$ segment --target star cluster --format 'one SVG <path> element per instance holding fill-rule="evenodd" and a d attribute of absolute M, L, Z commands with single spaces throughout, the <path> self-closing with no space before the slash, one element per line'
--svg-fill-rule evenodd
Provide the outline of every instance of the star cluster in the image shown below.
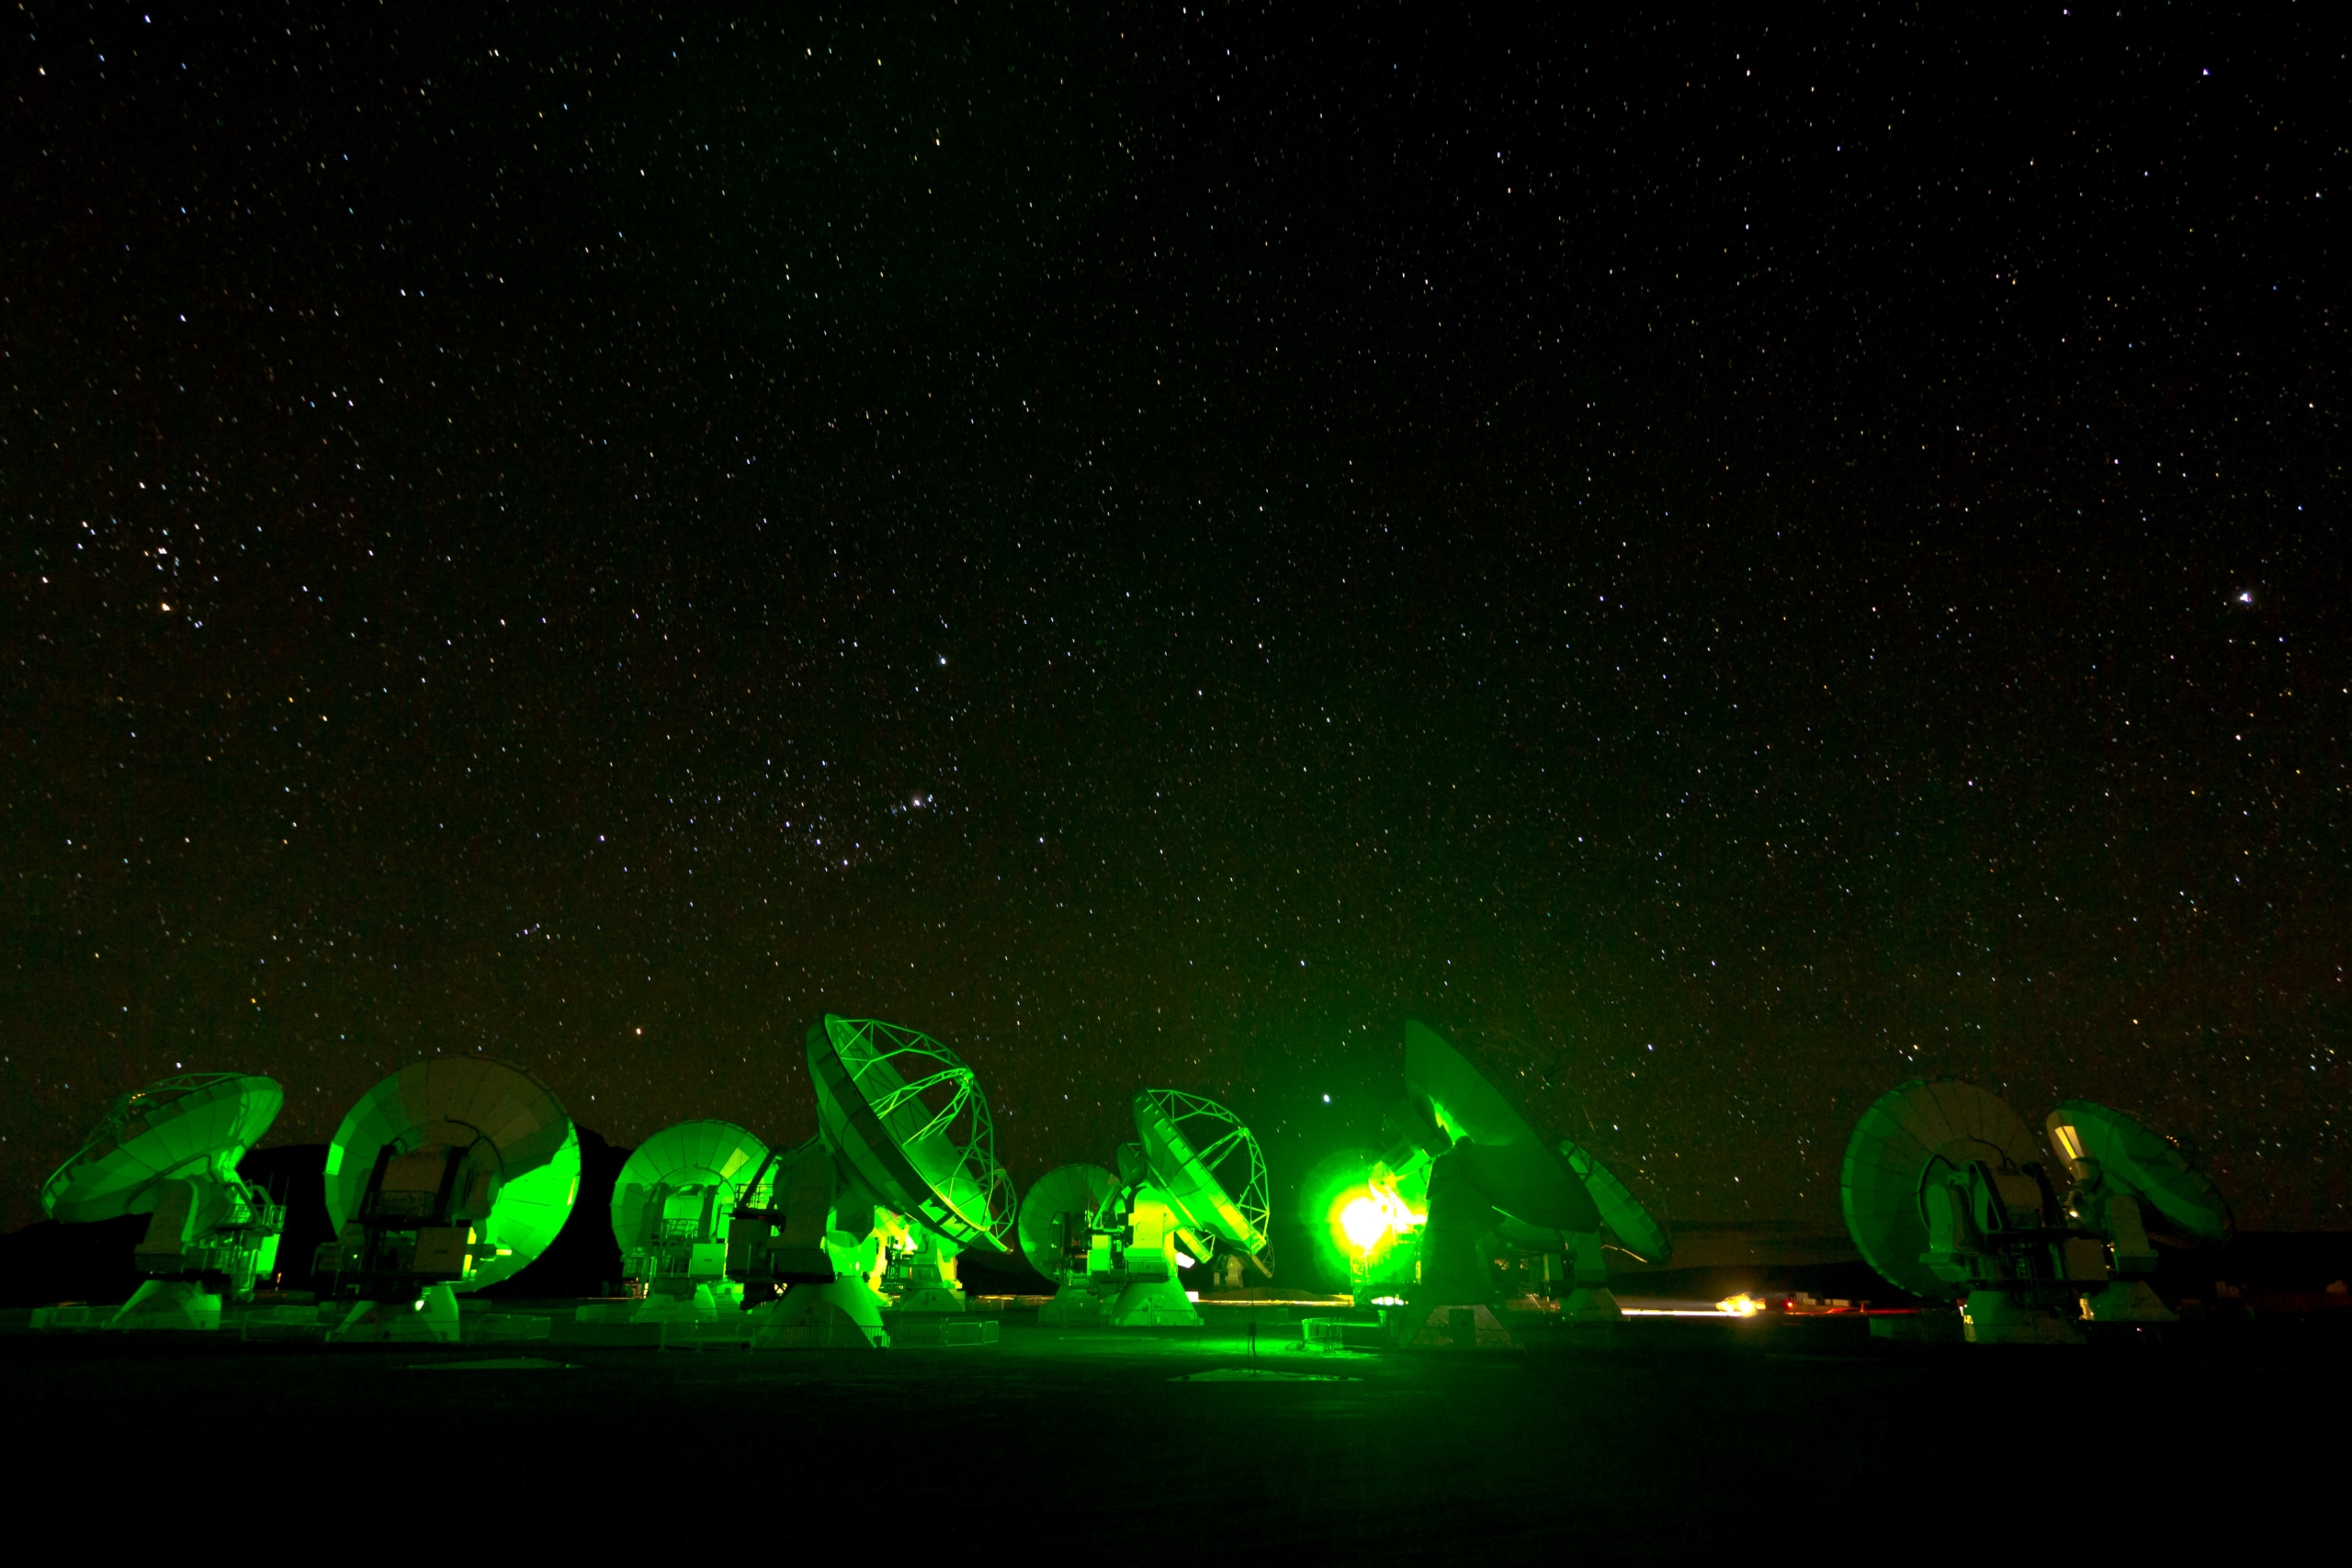
<path fill-rule="evenodd" d="M 0 290 L 0 670 L 5 670 L 0 1220 L 31 1219 L 38 1183 L 117 1092 L 185 1066 L 268 1071 L 289 1089 L 275 1140 L 319 1140 L 374 1079 L 423 1052 L 488 1052 L 527 1068 L 616 1144 L 705 1114 L 797 1139 L 810 1123 L 800 1034 L 826 1009 L 925 1027 L 980 1069 L 1015 1178 L 1112 1153 L 1135 1088 L 1175 1084 L 1232 1102 L 1292 1179 L 1334 1144 L 1377 1142 L 1406 1016 L 1428 1020 L 1675 1217 L 1837 1221 L 1837 1161 L 1860 1107 L 1901 1078 L 1953 1072 L 2001 1088 L 2030 1119 L 2068 1095 L 2111 1100 L 2197 1144 L 2249 1225 L 2345 1224 L 2348 864 L 2342 409 L 2342 52 L 2315 31 L 2041 6 L 2010 26 L 1893 10 L 1792 27 L 1368 13 L 1341 27 L 1261 6 L 935 6 L 890 18 L 611 9 L 448 17 L 357 5 L 227 13 L 21 4 L 9 20 Z"/>

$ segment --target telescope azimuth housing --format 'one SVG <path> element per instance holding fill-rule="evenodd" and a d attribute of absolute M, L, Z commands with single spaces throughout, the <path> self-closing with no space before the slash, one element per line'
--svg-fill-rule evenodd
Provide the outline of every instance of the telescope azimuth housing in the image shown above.
<path fill-rule="evenodd" d="M 829 1013 L 808 1032 L 808 1048 L 823 1136 L 884 1205 L 958 1247 L 1003 1257 L 1012 1250 L 1018 1207 L 1012 1180 L 995 1158 L 991 1113 L 972 1070 L 947 1047 L 919 1031 L 875 1020 L 847 1020 Z"/>
<path fill-rule="evenodd" d="M 240 1186 L 235 1171 L 243 1154 L 270 1126 L 285 1103 L 282 1088 L 270 1077 L 238 1073 L 203 1072 L 178 1075 L 117 1098 L 81 1147 L 44 1181 L 40 1195 L 44 1213 L 62 1223 L 88 1223 L 153 1211 L 156 1183 L 173 1179 L 202 1179 Z"/>
<path fill-rule="evenodd" d="M 1137 1134 L 1154 1185 L 1185 1228 L 1254 1258 L 1270 1241 L 1271 1192 L 1261 1150 L 1253 1134 L 1232 1111 L 1213 1100 L 1178 1089 L 1145 1089 L 1135 1096 L 1132 1108 Z"/>

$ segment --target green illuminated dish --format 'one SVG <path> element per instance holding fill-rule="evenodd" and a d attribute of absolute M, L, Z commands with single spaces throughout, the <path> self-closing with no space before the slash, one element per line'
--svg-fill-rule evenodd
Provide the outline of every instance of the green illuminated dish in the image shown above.
<path fill-rule="evenodd" d="M 1262 1251 L 1269 1238 L 1270 1201 L 1266 1168 L 1255 1136 L 1229 1110 L 1205 1098 L 1173 1089 L 1148 1089 L 1136 1094 L 1131 1109 L 1152 1182 L 1186 1226 L 1216 1237 L 1250 1255 Z"/>
<path fill-rule="evenodd" d="M 769 1151 L 763 1142 L 740 1126 L 719 1120 L 702 1120 L 675 1124 L 652 1135 L 632 1152 L 617 1177 L 610 1208 L 614 1235 L 625 1256 L 659 1239 L 649 1234 L 649 1222 L 661 1219 L 650 1212 L 658 1199 L 666 1209 L 681 1199 L 695 1199 L 710 1207 L 712 1234 L 724 1237 L 727 1216 L 750 1195 L 746 1190 L 762 1168 Z"/>
<path fill-rule="evenodd" d="M 356 1212 L 383 1150 L 403 1155 L 427 1146 L 462 1150 L 466 1170 L 487 1172 L 488 1214 L 469 1216 L 486 1248 L 457 1290 L 470 1292 L 512 1277 L 542 1253 L 564 1226 L 576 1200 L 582 1165 L 572 1121 L 551 1093 L 518 1069 L 481 1057 L 436 1057 L 410 1065 L 368 1091 L 347 1113 L 330 1145 L 323 1176 L 330 1221 L 338 1234 Z"/>
<path fill-rule="evenodd" d="M 235 1073 L 193 1073 L 169 1078 L 119 1098 L 81 1147 L 45 1181 L 40 1193 L 44 1213 L 62 1223 L 86 1223 L 153 1211 L 157 1184 L 171 1179 L 205 1179 L 237 1188 L 237 1167 L 246 1150 L 266 1132 L 284 1104 L 283 1089 L 270 1077 Z"/>
<path fill-rule="evenodd" d="M 992 1120 L 974 1074 L 953 1052 L 921 1032 L 874 1020 L 850 1021 L 829 1013 L 808 1032 L 807 1051 L 824 1137 L 886 1206 L 963 1247 L 1009 1254 L 1018 1214 L 1012 1182 L 994 1157 Z"/>
<path fill-rule="evenodd" d="M 1058 1167 L 1033 1183 L 1018 1206 L 1018 1241 L 1023 1256 L 1044 1278 L 1062 1285 L 1086 1270 L 1083 1253 L 1074 1258 L 1066 1252 L 1072 1218 L 1080 1235 L 1119 1181 L 1112 1172 L 1098 1166 L 1077 1164 Z"/>
<path fill-rule="evenodd" d="M 1590 1233 L 1600 1229 L 1600 1210 L 1582 1181 L 1494 1086 L 1448 1043 L 1420 1022 L 1407 1021 L 1405 1077 L 1409 1097 L 1452 1144 L 1451 1154 L 1492 1207 L 1527 1224 L 1555 1230 Z"/>

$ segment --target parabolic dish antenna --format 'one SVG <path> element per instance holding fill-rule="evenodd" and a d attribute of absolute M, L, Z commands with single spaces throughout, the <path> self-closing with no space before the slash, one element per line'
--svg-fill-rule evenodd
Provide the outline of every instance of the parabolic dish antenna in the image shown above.
<path fill-rule="evenodd" d="M 808 1042 L 822 1134 L 884 1205 L 960 1247 L 1006 1256 L 1017 1216 L 1012 1183 L 994 1156 L 992 1120 L 973 1072 L 948 1048 L 918 1031 L 874 1020 L 845 1020 L 828 1013 Z"/>
<path fill-rule="evenodd" d="M 1097 1249 L 1091 1222 L 1119 1182 L 1115 1175 L 1099 1166 L 1077 1164 L 1057 1168 L 1032 1184 L 1020 1203 L 1017 1232 L 1022 1254 L 1039 1274 L 1060 1288 L 1087 1274 L 1090 1253 Z"/>
<path fill-rule="evenodd" d="M 1634 1196 L 1592 1153 L 1571 1140 L 1562 1140 L 1557 1149 L 1594 1202 L 1601 1222 L 1622 1248 L 1642 1262 L 1655 1266 L 1664 1264 L 1671 1256 L 1671 1244 L 1662 1225 Z"/>
<path fill-rule="evenodd" d="M 323 1176 L 327 1208 L 338 1239 L 322 1249 L 335 1274 L 334 1294 L 358 1302 L 338 1337 L 457 1339 L 455 1292 L 473 1292 L 512 1277 L 544 1251 L 568 1220 L 577 1195 L 581 1166 L 577 1135 L 571 1119 L 551 1093 L 518 1069 L 480 1057 L 437 1057 L 410 1065 L 368 1091 L 347 1113 L 329 1147 Z"/>
<path fill-rule="evenodd" d="M 90 1223 L 141 1213 L 154 1216 L 134 1253 L 135 1266 L 149 1277 L 113 1321 L 122 1326 L 217 1327 L 221 1290 L 250 1298 L 255 1275 L 271 1269 L 283 1224 L 282 1210 L 242 1181 L 236 1171 L 243 1154 L 271 1125 L 283 1105 L 282 1088 L 266 1077 L 232 1073 L 194 1073 L 169 1078 L 118 1099 L 83 1145 L 49 1178 L 40 1190 L 44 1212 L 62 1223 Z"/>
<path fill-rule="evenodd" d="M 1118 1148 L 1117 1173 L 1090 1164 L 1060 1167 L 1035 1186 L 1020 1209 L 1020 1240 L 1025 1258 L 1059 1290 L 1040 1310 L 1040 1322 L 1125 1327 L 1197 1326 L 1201 1320 L 1179 1271 L 1221 1253 L 1236 1283 L 1245 1260 L 1267 1275 L 1270 1210 L 1266 1168 L 1255 1136 L 1228 1109 L 1203 1097 L 1174 1089 L 1146 1089 L 1130 1103 L 1139 1141 Z"/>
<path fill-rule="evenodd" d="M 1268 1244 L 1271 1208 L 1266 1168 L 1256 1138 L 1236 1115 L 1215 1101 L 1174 1089 L 1138 1091 L 1132 1101 L 1135 1123 L 1153 1184 L 1184 1227 L 1217 1239 L 1245 1256 L 1258 1256 Z"/>
<path fill-rule="evenodd" d="M 2051 1140 L 2072 1173 L 2103 1179 L 2106 1186 L 2143 1201 L 2173 1227 L 2202 1241 L 2228 1240 L 2235 1228 L 2228 1205 L 2213 1183 L 2193 1165 L 2177 1144 L 2124 1112 L 2087 1100 L 2069 1100 L 2051 1112 L 2046 1122 Z M 2086 1170 L 2084 1160 L 2095 1161 L 2096 1170 Z"/>
<path fill-rule="evenodd" d="M 1568 1232 L 1595 1233 L 1601 1224 L 1599 1210 L 1581 1181 L 1498 1089 L 1447 1042 L 1417 1021 L 1407 1021 L 1405 1075 L 1409 1099 L 1451 1143 L 1463 1172 L 1494 1208 L 1529 1225 Z"/>
<path fill-rule="evenodd" d="M 1401 1337 L 1412 1345 L 1508 1345 L 1511 1338 L 1490 1310 L 1501 1289 L 1490 1267 L 1498 1245 L 1522 1254 L 1530 1293 L 1555 1300 L 1563 1320 L 1611 1320 L 1622 1314 L 1609 1286 L 1603 1232 L 1613 1234 L 1623 1249 L 1646 1261 L 1666 1255 L 1664 1230 L 1601 1162 L 1572 1141 L 1555 1144 L 1540 1135 L 1509 1098 L 1445 1040 L 1416 1020 L 1406 1023 L 1406 1107 L 1391 1124 L 1430 1158 L 1426 1221 L 1419 1234 L 1416 1283 L 1408 1293 L 1413 1306 Z"/>
<path fill-rule="evenodd" d="M 741 1294 L 726 1278 L 726 1237 L 729 1219 L 739 1205 L 760 1201 L 752 1188 L 766 1167 L 769 1150 L 763 1141 L 741 1127 L 722 1120 L 681 1122 L 653 1134 L 630 1154 L 616 1179 L 609 1213 L 626 1278 L 644 1282 L 646 1300 L 639 1317 L 709 1316 Z"/>
<path fill-rule="evenodd" d="M 2040 1159 L 2039 1142 L 2015 1111 L 1996 1095 L 1958 1079 L 1908 1082 L 1886 1093 L 1863 1112 L 1849 1141 L 1841 1169 L 1841 1201 L 1850 1235 L 1866 1260 L 1888 1280 L 1917 1296 L 1949 1298 L 1953 1287 L 1921 1259 L 1930 1243 L 1920 1196 L 1931 1165 L 1961 1168 L 1976 1160 L 1996 1169 L 2019 1169 Z"/>
<path fill-rule="evenodd" d="M 195 1178 L 234 1183 L 241 1156 L 268 1129 L 284 1104 L 280 1085 L 266 1077 L 232 1073 L 193 1073 L 169 1078 L 118 1098 L 83 1145 L 44 1182 L 40 1194 L 45 1213 L 62 1223 L 88 1223 L 153 1211 L 156 1183 Z"/>
<path fill-rule="evenodd" d="M 954 1052 L 922 1032 L 876 1020 L 850 1020 L 828 1013 L 807 1032 L 806 1053 L 818 1101 L 819 1134 L 797 1148 L 770 1155 L 763 1194 L 738 1205 L 729 1236 L 729 1277 L 768 1292 L 782 1287 L 784 1299 L 746 1303 L 763 1315 L 753 1344 L 788 1348 L 889 1345 L 894 1337 L 945 1343 L 992 1343 L 993 1325 L 978 1335 L 948 1319 L 967 1309 L 955 1261 L 964 1248 L 1009 1255 L 1017 1214 L 1013 1184 L 994 1157 L 992 1117 L 974 1073 Z M 896 1329 L 885 1325 L 884 1308 L 896 1307 Z"/>

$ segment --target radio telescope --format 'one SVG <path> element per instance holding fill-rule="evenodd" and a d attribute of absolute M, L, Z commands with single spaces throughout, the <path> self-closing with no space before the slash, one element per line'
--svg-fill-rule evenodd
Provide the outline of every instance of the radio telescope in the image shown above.
<path fill-rule="evenodd" d="M 1613 1235 L 1623 1249 L 1646 1259 L 1665 1255 L 1664 1231 L 1600 1162 L 1572 1141 L 1555 1145 L 1540 1136 L 1503 1094 L 1446 1041 L 1416 1021 L 1406 1024 L 1407 1102 L 1390 1121 L 1403 1140 L 1384 1163 L 1399 1173 L 1426 1161 L 1427 1217 L 1419 1238 L 1418 1283 L 1409 1290 L 1404 1340 L 1412 1345 L 1508 1345 L 1510 1337 L 1490 1308 L 1496 1291 L 1487 1260 L 1493 1237 L 1542 1258 L 1549 1288 L 1557 1288 L 1551 1259 L 1556 1253 L 1569 1279 L 1559 1309 L 1564 1319 L 1613 1319 L 1621 1314 L 1608 1285 L 1603 1236 Z"/>
<path fill-rule="evenodd" d="M 2221 1196 L 2176 1145 L 2122 1112 L 2085 1100 L 2067 1100 L 2048 1116 L 2044 1128 L 2070 1185 L 2062 1201 L 2035 1136 L 2006 1101 L 1958 1079 L 1902 1084 L 1865 1111 L 1849 1142 L 1841 1174 L 1841 1195 L 1850 1234 L 1866 1259 L 1894 1284 L 1920 1296 L 1959 1302 L 1966 1337 L 1973 1343 L 2079 1343 L 2079 1323 L 2161 1323 L 2174 1317 L 2146 1281 L 2155 1269 L 2149 1225 L 2181 1241 L 2226 1241 L 2232 1224 Z"/>
<path fill-rule="evenodd" d="M 1264 1276 L 1270 1208 L 1264 1159 L 1254 1136 L 1232 1111 L 1212 1100 L 1177 1089 L 1146 1089 L 1131 1101 L 1138 1140 L 1118 1150 L 1118 1173 L 1086 1165 L 1061 1167 L 1038 1181 L 1020 1209 L 1019 1235 L 1024 1257 L 1059 1290 L 1039 1314 L 1042 1322 L 1129 1326 L 1197 1325 L 1202 1320 L 1181 1284 L 1180 1268 L 1218 1254 L 1245 1260 Z"/>
<path fill-rule="evenodd" d="M 1326 1157 L 1307 1182 L 1311 1203 L 1322 1209 L 1329 1251 L 1345 1261 L 1357 1305 L 1410 1301 L 1408 1342 L 1507 1344 L 1510 1337 L 1492 1309 L 1499 1294 L 1488 1260 L 1508 1249 L 1529 1259 L 1532 1290 L 1555 1298 L 1565 1320 L 1608 1320 L 1622 1315 L 1608 1284 L 1606 1247 L 1656 1264 L 1671 1254 L 1665 1229 L 1590 1151 L 1568 1139 L 1554 1145 L 1539 1135 L 1510 1100 L 1443 1039 L 1416 1021 L 1406 1025 L 1407 1098 L 1386 1118 L 1396 1141 L 1385 1154 L 1349 1149 Z"/>
<path fill-rule="evenodd" d="M 769 1149 L 758 1137 L 726 1121 L 705 1120 L 680 1123 L 657 1133 L 632 1152 L 616 1179 L 611 1207 L 612 1230 L 621 1250 L 625 1276 L 646 1287 L 645 1301 L 634 1315 L 639 1321 L 713 1317 L 741 1303 L 741 1288 L 726 1276 L 726 1235 L 730 1215 L 741 1205 L 759 1206 L 762 1200 L 752 1183 L 767 1163 Z"/>
<path fill-rule="evenodd" d="M 2000 1098 L 1959 1079 L 1909 1082 L 1889 1092 L 1862 1112 L 1841 1167 L 1841 1201 L 1856 1247 L 1881 1274 L 1915 1295 L 1961 1301 L 1967 1337 L 1977 1343 L 2072 1343 L 2080 1339 L 2070 1320 L 2071 1293 L 2041 1233 L 2056 1207 L 2035 1139 L 2020 1117 Z"/>
<path fill-rule="evenodd" d="M 918 1031 L 874 1020 L 847 1020 L 828 1013 L 807 1033 L 806 1049 L 818 1100 L 820 1131 L 808 1144 L 770 1156 L 752 1187 L 752 1200 L 737 1205 L 729 1235 L 728 1275 L 747 1287 L 746 1305 L 763 1315 L 757 1344 L 786 1348 L 889 1345 L 885 1309 L 928 1335 L 939 1317 L 967 1308 L 955 1261 L 964 1249 L 1007 1254 L 1016 1210 L 1012 1182 L 994 1157 L 992 1120 L 974 1073 L 950 1049 Z"/>
<path fill-rule="evenodd" d="M 1557 1151 L 1595 1204 L 1601 1223 L 1600 1232 L 1565 1232 L 1573 1288 L 1561 1311 L 1567 1316 L 1622 1316 L 1607 1281 L 1604 1241 L 1640 1262 L 1660 1266 L 1670 1258 L 1673 1247 L 1663 1225 L 1591 1152 L 1571 1140 L 1562 1140 Z"/>
<path fill-rule="evenodd" d="M 2156 1295 L 2149 1281 L 2156 1264 L 2150 1231 L 2182 1244 L 2225 1244 L 2234 1233 L 2233 1218 L 2220 1193 L 2177 1143 L 2121 1111 L 2087 1100 L 2069 1100 L 2046 1117 L 2046 1135 L 2073 1182 L 2063 1209 L 2076 1232 L 2064 1242 L 2069 1279 L 2088 1282 L 2078 1295 L 2084 1319 L 2093 1323 L 2174 1321 L 2177 1316 Z"/>
<path fill-rule="evenodd" d="M 334 1339 L 459 1341 L 458 1292 L 474 1292 L 513 1276 L 540 1254 L 562 1228 L 577 1197 L 581 1162 L 574 1125 L 554 1096 L 520 1070 L 480 1057 L 437 1057 L 410 1065 L 368 1091 L 347 1113 L 329 1147 L 323 1177 L 327 1209 L 337 1237 L 321 1249 L 319 1273 L 333 1273 L 333 1296 L 355 1303 Z"/>
<path fill-rule="evenodd" d="M 115 1327 L 217 1328 L 223 1293 L 249 1301 L 256 1277 L 273 1269 L 284 1222 L 283 1209 L 241 1179 L 237 1168 L 247 1148 L 267 1130 L 284 1103 L 281 1086 L 266 1077 L 232 1073 L 193 1073 L 169 1078 L 118 1099 L 81 1147 L 42 1184 L 43 1212 L 62 1223 L 90 1223 L 141 1213 L 153 1216 L 134 1253 L 134 1266 L 146 1279 L 110 1321 Z"/>

